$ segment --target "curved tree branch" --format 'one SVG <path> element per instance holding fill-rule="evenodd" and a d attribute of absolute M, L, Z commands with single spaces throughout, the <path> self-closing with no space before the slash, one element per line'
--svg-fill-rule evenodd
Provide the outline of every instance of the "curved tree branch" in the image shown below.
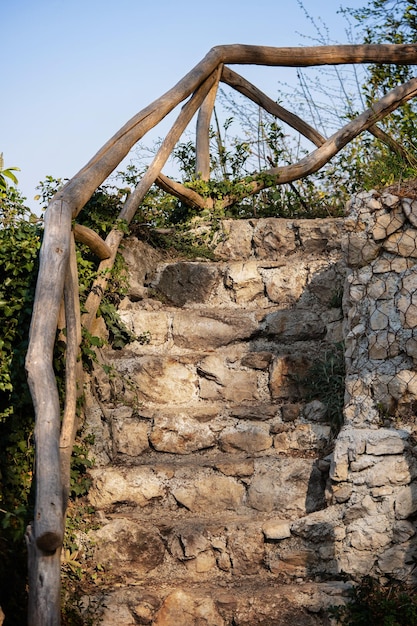
<path fill-rule="evenodd" d="M 176 197 L 187 205 L 194 209 L 198 209 L 213 208 L 213 200 L 210 198 L 205 198 L 193 190 L 184 186 L 184 185 L 167 177 L 164 174 L 160 173 L 155 181 L 155 184 L 164 191 Z"/>
<path fill-rule="evenodd" d="M 74 224 L 73 229 L 75 240 L 79 242 L 83 243 L 88 246 L 95 255 L 101 260 L 111 257 L 111 252 L 106 244 L 96 232 L 89 228 L 80 224 Z"/>
<path fill-rule="evenodd" d="M 392 137 L 386 133 L 386 132 L 376 125 L 369 127 L 368 132 L 377 138 L 386 145 L 394 152 L 407 161 L 413 164 L 415 168 L 417 165 L 417 159 L 408 151 Z"/>
<path fill-rule="evenodd" d="M 316 130 L 297 116 L 275 102 L 255 86 L 238 74 L 224 66 L 223 70 L 221 80 L 238 91 L 263 108 L 269 113 L 286 123 L 308 139 L 317 146 L 321 146 L 325 142 L 325 138 Z"/>

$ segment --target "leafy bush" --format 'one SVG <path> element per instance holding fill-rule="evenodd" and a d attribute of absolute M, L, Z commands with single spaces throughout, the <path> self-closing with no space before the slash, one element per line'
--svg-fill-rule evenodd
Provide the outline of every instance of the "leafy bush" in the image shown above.
<path fill-rule="evenodd" d="M 32 515 L 31 487 L 33 467 L 33 408 L 26 380 L 24 365 L 36 278 L 37 258 L 42 236 L 42 229 L 37 219 L 24 204 L 24 199 L 15 187 L 7 185 L 0 190 L 0 274 L 2 278 L 0 285 L 0 325 L 2 330 L 0 340 L 0 525 L 2 529 L 0 544 L 0 604 L 15 619 L 15 623 L 25 623 L 25 591 L 26 557 L 23 538 L 26 526 Z"/>
<path fill-rule="evenodd" d="M 382 585 L 376 580 L 367 575 L 357 586 L 353 587 L 347 605 L 334 607 L 330 611 L 330 615 L 336 619 L 343 626 L 417 626 L 417 597 L 412 590 L 398 583 L 393 583 L 386 585 Z"/>

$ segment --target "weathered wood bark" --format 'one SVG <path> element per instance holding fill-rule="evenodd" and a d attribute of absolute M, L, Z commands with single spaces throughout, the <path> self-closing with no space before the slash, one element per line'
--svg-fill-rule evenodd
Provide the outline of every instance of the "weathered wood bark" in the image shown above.
<path fill-rule="evenodd" d="M 70 256 L 64 288 L 66 331 L 66 350 L 65 403 L 60 436 L 60 458 L 64 513 L 67 507 L 70 485 L 70 468 L 72 451 L 77 429 L 77 401 L 83 393 L 83 371 L 80 356 L 81 332 L 81 322 L 76 254 L 74 236 L 72 236 Z"/>
<path fill-rule="evenodd" d="M 354 138 L 362 132 L 372 128 L 377 122 L 404 103 L 417 95 L 417 78 L 413 78 L 406 83 L 395 88 L 357 117 L 327 139 L 324 144 L 298 162 L 287 166 L 275 167 L 264 171 L 261 177 L 248 184 L 246 195 L 254 194 L 269 186 L 291 182 L 307 176 L 317 171 Z M 223 207 L 230 206 L 240 198 L 230 196 L 221 203 Z"/>
<path fill-rule="evenodd" d="M 242 181 L 243 187 L 247 196 L 254 194 L 270 186 L 292 182 L 316 172 L 355 137 L 366 130 L 370 132 L 407 160 L 412 157 L 392 138 L 376 126 L 376 122 L 382 119 L 405 102 L 417 95 L 415 78 L 407 83 L 397 87 L 356 118 L 339 130 L 326 140 L 322 136 L 317 142 L 320 147 L 296 163 L 291 165 L 272 168 L 263 172 L 261 177 L 249 184 Z M 187 188 L 180 183 L 172 181 L 161 174 L 156 181 L 159 186 L 193 208 L 212 208 L 212 202 Z M 235 196 L 227 196 L 219 203 L 224 209 L 242 198 Z M 301 132 L 300 128 L 296 129 Z"/>
<path fill-rule="evenodd" d="M 122 210 L 119 215 L 119 219 L 125 221 L 129 224 L 148 190 L 157 178 L 181 135 L 217 79 L 214 72 L 201 86 L 183 108 L 173 126 L 165 138 L 151 164 L 133 192 L 129 196 Z M 102 261 L 99 267 L 98 277 L 93 286 L 85 304 L 87 312 L 83 315 L 82 322 L 87 329 L 91 329 L 99 305 L 109 277 L 108 271 L 113 266 L 118 247 L 123 236 L 119 230 L 114 229 L 106 239 L 106 243 L 112 251 L 112 255 L 109 259 Z"/>
<path fill-rule="evenodd" d="M 59 626 L 61 622 L 61 583 L 60 579 L 61 553 L 61 548 L 57 548 L 53 554 L 46 553 L 39 549 L 36 543 L 31 526 L 29 526 L 26 532 L 26 541 L 28 552 L 28 570 L 29 574 L 28 585 L 29 589 L 28 606 L 28 626 Z"/>
<path fill-rule="evenodd" d="M 26 362 L 29 384 L 36 413 L 35 436 L 35 464 L 36 492 L 35 513 L 33 531 L 37 547 L 43 551 L 52 552 L 62 545 L 64 528 L 63 505 L 59 447 L 60 427 L 60 408 L 56 381 L 52 363 L 58 317 L 70 252 L 71 215 L 68 205 L 62 202 L 55 201 L 49 207 L 45 215 L 45 233 L 40 255 L 40 265 L 30 332 L 30 339 Z"/>
<path fill-rule="evenodd" d="M 200 86 L 193 95 L 191 99 L 184 105 L 177 119 L 163 141 L 156 155 L 139 183 L 127 199 L 123 208 L 119 215 L 119 219 L 123 219 L 130 223 L 143 199 L 150 187 L 155 181 L 169 157 L 176 144 L 187 126 L 217 80 L 217 72 L 213 72 Z"/>
<path fill-rule="evenodd" d="M 413 44 L 398 45 L 390 44 L 322 46 L 299 48 L 278 48 L 235 44 L 214 47 L 192 70 L 169 91 L 142 110 L 124 125 L 70 181 L 57 195 L 56 199 L 65 199 L 72 208 L 74 217 L 78 214 L 95 190 L 119 164 L 128 153 L 132 146 L 181 102 L 187 98 L 220 64 L 249 64 L 275 66 L 300 67 L 331 64 L 362 63 L 392 63 L 417 64 L 417 46 Z"/>
<path fill-rule="evenodd" d="M 296 164 L 285 167 L 277 167 L 267 171 L 266 175 L 275 175 L 280 182 L 284 182 L 305 176 L 316 171 L 360 133 L 374 126 L 377 122 L 404 103 L 417 95 L 417 78 L 413 78 L 406 83 L 395 88 L 383 97 L 360 115 L 331 136 L 322 146 Z"/>
<path fill-rule="evenodd" d="M 199 113 L 197 120 L 196 135 L 196 176 L 200 175 L 202 180 L 208 181 L 210 177 L 210 123 L 215 103 L 222 66 L 220 66 L 217 71 L 216 81 L 210 90 L 201 107 Z"/>
<path fill-rule="evenodd" d="M 155 182 L 160 188 L 178 198 L 192 208 L 196 209 L 213 208 L 213 200 L 210 198 L 205 198 L 193 190 L 186 187 L 180 183 L 175 181 L 160 173 Z"/>
<path fill-rule="evenodd" d="M 106 243 L 102 240 L 100 236 L 91 229 L 85 226 L 76 223 L 73 227 L 74 236 L 76 241 L 83 243 L 88 246 L 95 255 L 101 260 L 107 259 L 111 256 L 111 252 Z"/>

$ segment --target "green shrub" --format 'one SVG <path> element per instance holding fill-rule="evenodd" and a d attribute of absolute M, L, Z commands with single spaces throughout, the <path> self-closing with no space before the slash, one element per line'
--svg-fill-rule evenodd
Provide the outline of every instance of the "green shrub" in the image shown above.
<path fill-rule="evenodd" d="M 371 577 L 367 576 L 356 586 L 352 588 L 349 600 L 345 606 L 332 607 L 329 614 L 336 619 L 341 626 L 417 626 L 417 597 L 413 591 L 400 583 L 394 583 L 383 585 Z"/>

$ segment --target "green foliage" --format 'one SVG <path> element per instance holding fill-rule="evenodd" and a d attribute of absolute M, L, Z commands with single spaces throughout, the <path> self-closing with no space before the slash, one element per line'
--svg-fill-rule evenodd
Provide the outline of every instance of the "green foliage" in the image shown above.
<path fill-rule="evenodd" d="M 13 185 L 8 185 L 0 191 L 0 274 L 2 278 L 0 285 L 0 322 L 2 330 L 0 341 L 0 525 L 2 529 L 0 544 L 0 604 L 8 615 L 13 615 L 14 624 L 26 624 L 26 556 L 23 538 L 27 524 L 33 517 L 33 495 L 32 491 L 34 411 L 26 379 L 24 364 L 38 268 L 38 257 L 42 236 L 42 220 L 31 214 L 19 192 Z M 116 307 L 127 286 L 127 274 L 121 256 L 117 259 L 102 308 L 103 317 L 109 321 L 110 335 L 119 349 L 128 341 L 137 340 L 118 319 Z M 112 188 L 102 187 L 90 200 L 88 213 L 83 222 L 105 236 L 117 219 L 121 199 L 127 192 L 118 193 Z M 88 470 L 94 464 L 88 453 L 91 440 L 80 438 L 74 447 L 71 470 L 70 497 L 76 499 L 86 495 L 90 482 Z M 83 245 L 77 247 L 81 305 L 87 296 L 97 272 L 98 261 Z M 65 342 L 59 339 L 55 346 L 54 365 L 60 397 L 64 396 Z M 87 364 L 96 358 L 96 348 L 103 345 L 103 339 L 84 333 L 82 345 L 83 361 Z M 42 198 L 45 204 L 64 182 L 49 177 L 41 186 Z M 98 623 L 92 612 L 84 611 L 78 622 L 66 616 L 67 624 Z M 68 566 L 76 569 L 75 560 Z"/>
<path fill-rule="evenodd" d="M 383 585 L 371 577 L 367 576 L 356 586 L 352 589 L 349 602 L 343 606 L 334 607 L 328 612 L 343 626 L 417 626 L 417 598 L 412 590 L 399 583 Z"/>
<path fill-rule="evenodd" d="M 383 185 L 416 176 L 417 116 L 417 105 L 414 99 L 403 105 L 378 124 L 407 150 L 408 156 L 404 158 L 394 155 L 376 139 L 372 141 L 374 152 L 371 161 L 375 178 L 381 177 Z M 396 44 L 415 43 L 417 35 L 417 5 L 415 0 L 370 0 L 365 7 L 353 11 L 353 15 L 362 29 L 365 43 L 389 43 Z M 380 98 L 396 86 L 410 80 L 415 75 L 415 66 L 387 64 L 369 66 L 367 78 L 362 85 L 362 92 L 369 107 L 375 99 Z"/>
<path fill-rule="evenodd" d="M 80 548 L 80 537 L 89 531 L 98 528 L 93 507 L 87 505 L 82 500 L 78 502 L 70 502 L 66 519 L 66 527 L 64 543 L 62 554 L 62 626 L 95 626 L 101 622 L 102 613 L 105 608 L 103 594 L 88 598 L 86 594 L 87 589 L 94 592 L 98 583 L 102 583 L 106 574 L 102 565 L 94 561 L 91 547 L 87 544 Z"/>
<path fill-rule="evenodd" d="M 101 623 L 103 611 L 105 607 L 103 596 L 95 597 L 90 597 L 86 596 L 82 588 L 76 587 L 71 595 L 71 600 L 66 602 L 64 601 L 61 618 L 61 622 L 62 626 L 95 626 Z"/>
<path fill-rule="evenodd" d="M 33 411 L 26 379 L 24 365 L 28 339 L 28 334 L 34 294 L 38 252 L 40 247 L 42 231 L 24 204 L 24 200 L 16 189 L 9 187 L 0 199 L 0 274 L 2 278 L 0 285 L 0 317 L 2 332 L 0 340 L 0 444 L 1 448 L 0 461 L 1 479 L 0 506 L 8 511 L 2 521 L 3 527 L 21 526 L 16 513 L 16 509 L 21 509 L 27 501 L 30 489 L 30 479 L 32 463 L 32 429 Z M 14 538 L 19 538 L 13 529 Z"/>
<path fill-rule="evenodd" d="M 122 201 L 131 192 L 128 187 L 121 189 L 109 184 L 99 187 L 90 199 L 79 216 L 78 223 L 90 228 L 104 238 L 116 224 L 124 230 L 125 226 L 116 219 L 122 207 Z M 130 342 L 138 339 L 122 322 L 117 313 L 116 307 L 127 290 L 127 270 L 122 256 L 118 254 L 111 272 L 110 280 L 100 306 L 99 313 L 103 316 L 110 334 L 110 342 L 114 348 L 120 349 Z M 98 261 L 89 248 L 82 244 L 77 244 L 77 262 L 80 297 L 80 303 L 82 308 L 97 276 Z M 104 346 L 104 342 L 99 338 L 93 336 L 84 330 L 81 349 L 84 362 L 89 368 L 96 359 L 95 348 Z M 49 202 L 55 193 L 61 188 L 65 181 L 48 176 L 38 187 L 41 192 L 39 196 L 45 205 Z M 130 169 L 126 175 L 127 180 L 132 183 L 136 180 L 136 172 Z"/>
<path fill-rule="evenodd" d="M 193 232 L 193 226 L 198 231 L 198 222 L 196 218 L 187 223 L 180 224 L 171 233 L 153 236 L 153 240 L 159 248 L 164 249 L 176 255 L 190 260 L 203 259 L 215 260 L 215 255 L 210 245 L 214 235 L 217 231 L 217 223 L 213 220 L 207 229 L 203 223 L 200 233 Z"/>
<path fill-rule="evenodd" d="M 310 368 L 305 378 L 301 379 L 301 384 L 305 392 L 306 399 L 310 401 L 316 399 L 320 400 L 327 408 L 326 415 L 327 419 L 331 426 L 334 436 L 338 433 L 343 423 L 343 414 L 345 383 L 345 370 L 344 347 L 344 343 L 337 343 L 325 351 L 323 357 L 316 360 Z"/>
<path fill-rule="evenodd" d="M 73 498 L 81 497 L 87 494 L 91 485 L 91 479 L 87 471 L 94 466 L 94 460 L 89 457 L 89 448 L 94 442 L 94 436 L 90 435 L 83 438 L 76 443 L 73 448 L 72 456 L 70 480 L 70 496 Z"/>
<path fill-rule="evenodd" d="M 2 529 L 0 543 L 0 604 L 14 619 L 16 624 L 25 623 L 25 587 L 26 557 L 23 540 L 26 526 L 32 515 L 31 483 L 33 468 L 33 410 L 25 374 L 24 364 L 27 347 L 29 327 L 34 294 L 38 252 L 40 247 L 42 232 L 37 219 L 24 204 L 25 200 L 13 185 L 7 185 L 0 189 L 0 274 L 2 278 L 0 285 L 0 324 L 1 328 L 0 347 L 0 525 Z M 8 177 L 13 183 L 15 178 Z"/>
<path fill-rule="evenodd" d="M 226 109 L 234 110 L 234 117 L 227 118 L 221 129 L 218 123 L 216 130 L 211 129 L 211 153 L 211 180 L 203 181 L 195 171 L 195 148 L 192 142 L 180 143 L 174 152 L 174 158 L 179 164 L 185 186 L 197 192 L 203 197 L 213 199 L 214 209 L 200 212 L 201 215 L 211 219 L 232 218 L 243 219 L 267 217 L 283 217 L 294 218 L 335 216 L 341 214 L 346 197 L 339 201 L 328 200 L 329 196 L 318 178 L 313 176 L 288 184 L 276 185 L 276 178 L 267 173 L 269 169 L 279 164 L 287 164 L 299 157 L 299 149 L 286 135 L 282 124 L 272 116 L 264 113 L 255 129 L 248 118 L 259 120 L 259 113 L 254 106 L 242 110 L 234 99 L 228 99 L 223 93 Z M 182 207 L 178 207 L 172 214 L 173 222 L 185 222 L 195 216 L 196 212 Z M 267 188 L 254 195 L 250 193 L 252 181 L 261 180 Z M 240 130 L 246 134 L 244 140 L 236 136 L 230 136 L 230 130 L 233 124 L 240 124 Z M 230 196 L 236 198 L 234 204 L 224 209 L 220 208 L 222 200 Z M 179 215 L 181 208 L 183 220 L 175 220 L 175 216 Z"/>
<path fill-rule="evenodd" d="M 13 171 L 21 171 L 16 167 L 12 167 L 5 169 L 4 166 L 4 162 L 3 153 L 0 153 L 0 192 L 5 193 L 7 190 L 9 185 L 8 178 L 13 184 L 17 185 L 18 181 Z"/>

